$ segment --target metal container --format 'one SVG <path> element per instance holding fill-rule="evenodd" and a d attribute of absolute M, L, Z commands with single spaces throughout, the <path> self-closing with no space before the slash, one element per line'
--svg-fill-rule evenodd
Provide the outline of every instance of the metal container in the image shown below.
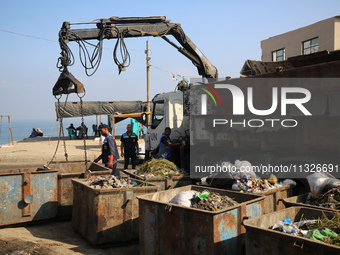
<path fill-rule="evenodd" d="M 291 255 L 298 254 L 304 254 L 308 255 L 315 254 L 321 255 L 340 254 L 340 246 L 331 245 L 321 242 L 273 230 L 271 228 L 276 222 L 289 217 L 294 222 L 300 221 L 302 219 L 317 219 L 322 218 L 324 212 L 328 218 L 333 217 L 334 212 L 303 207 L 291 207 L 253 219 L 245 220 L 244 225 L 246 228 L 246 254 L 251 255 L 266 254 L 270 255 L 275 254 L 287 254 Z"/>
<path fill-rule="evenodd" d="M 84 174 L 86 171 L 86 176 L 105 175 L 110 175 L 112 170 L 101 165 L 95 163 L 89 162 L 85 165 L 84 161 L 59 161 L 50 163 L 50 167 L 58 171 L 58 217 L 64 219 L 72 217 L 73 193 L 73 188 L 71 180 L 74 179 L 84 178 Z"/>
<path fill-rule="evenodd" d="M 261 216 L 264 210 L 264 197 L 262 196 L 193 185 L 189 185 L 184 187 L 162 191 L 156 193 L 139 196 L 140 222 L 140 254 L 240 254 L 244 253 L 245 229 L 242 225 L 243 218 L 250 218 Z M 213 212 L 176 205 L 168 202 L 180 192 L 192 190 L 199 192 L 207 190 L 231 197 L 239 203 L 237 206 L 233 206 L 223 210 Z"/>
<path fill-rule="evenodd" d="M 51 219 L 57 215 L 57 172 L 53 170 L 46 171 L 38 168 L 28 168 L 24 169 L 18 169 L 8 170 L 8 173 L 0 173 L 0 226 L 5 226 L 13 224 L 23 223 L 42 220 Z"/>
<path fill-rule="evenodd" d="M 155 185 L 158 185 L 160 191 L 175 188 L 181 187 L 193 184 L 193 182 L 190 176 L 185 175 L 181 175 L 168 177 L 158 177 L 148 178 L 141 176 L 137 175 L 136 172 L 138 170 L 124 170 L 124 173 L 132 177 L 132 178 L 141 180 L 146 181 Z"/>
<path fill-rule="evenodd" d="M 257 194 L 263 195 L 265 196 L 264 205 L 264 214 L 265 214 L 285 209 L 285 205 L 284 205 L 282 200 L 292 196 L 293 192 L 293 185 L 286 185 L 281 187 L 268 190 L 263 192 L 258 193 L 254 193 Z"/>
<path fill-rule="evenodd" d="M 282 200 L 284 205 L 286 206 L 286 208 L 294 206 L 307 207 L 307 208 L 323 210 L 332 211 L 339 211 L 339 210 L 327 208 L 325 208 L 314 205 L 305 204 L 306 201 L 309 194 L 310 193 L 306 193 L 301 195 L 288 198 Z"/>
<path fill-rule="evenodd" d="M 282 200 L 292 196 L 293 192 L 293 185 L 286 185 L 281 187 L 272 189 L 266 191 L 253 193 L 247 193 L 250 194 L 254 194 L 261 195 L 265 196 L 264 205 L 264 214 L 270 213 L 273 212 L 284 209 L 286 208 Z"/>
<path fill-rule="evenodd" d="M 139 235 L 139 205 L 136 196 L 158 191 L 158 187 L 151 184 L 145 187 L 121 188 L 116 188 L 96 189 L 86 184 L 85 180 L 72 180 L 74 190 L 73 203 L 72 225 L 75 231 L 95 246 L 106 244 L 121 243 L 137 239 Z M 139 185 L 143 182 L 135 180 Z"/>

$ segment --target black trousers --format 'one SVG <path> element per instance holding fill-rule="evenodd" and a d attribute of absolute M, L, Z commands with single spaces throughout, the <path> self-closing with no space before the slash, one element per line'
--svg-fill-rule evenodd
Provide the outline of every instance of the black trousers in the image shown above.
<path fill-rule="evenodd" d="M 135 169 L 136 167 L 136 153 L 134 152 L 124 152 L 124 169 L 128 169 L 129 159 L 131 158 L 132 169 Z"/>

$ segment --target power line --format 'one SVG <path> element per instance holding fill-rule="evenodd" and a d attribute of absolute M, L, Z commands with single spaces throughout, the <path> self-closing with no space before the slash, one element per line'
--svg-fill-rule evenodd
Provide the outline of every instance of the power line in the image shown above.
<path fill-rule="evenodd" d="M 31 38 L 35 39 L 48 41 L 56 43 L 60 43 L 57 41 L 39 37 L 28 35 L 19 33 L 6 30 L 0 29 L 0 31 L 9 33 L 17 35 Z M 144 51 L 144 49 L 129 49 L 129 51 Z M 103 49 L 109 50 L 113 50 L 115 48 L 109 48 L 103 47 Z M 71 43 L 74 45 L 76 44 Z"/>
<path fill-rule="evenodd" d="M 0 30 L 1 31 L 9 33 L 18 35 L 32 38 L 42 40 L 53 42 L 59 43 L 57 42 L 59 41 L 56 41 L 48 39 L 37 37 L 23 34 L 10 31 L 1 29 Z"/>
<path fill-rule="evenodd" d="M 164 72 L 166 72 L 172 74 L 174 76 L 184 77 L 184 75 L 175 74 L 174 72 L 171 72 L 158 67 L 153 65 L 149 65 Z"/>

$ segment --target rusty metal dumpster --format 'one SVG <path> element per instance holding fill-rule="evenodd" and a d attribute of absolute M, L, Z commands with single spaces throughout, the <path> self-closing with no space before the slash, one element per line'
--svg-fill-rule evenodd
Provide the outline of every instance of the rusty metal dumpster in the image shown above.
<path fill-rule="evenodd" d="M 124 170 L 124 173 L 131 176 L 132 178 L 141 180 L 146 181 L 155 185 L 158 185 L 160 191 L 169 189 L 181 187 L 193 184 L 193 182 L 189 175 L 182 175 L 167 177 L 159 177 L 147 178 L 136 174 L 136 170 Z"/>
<path fill-rule="evenodd" d="M 92 245 L 97 246 L 105 244 L 121 243 L 133 240 L 137 240 L 139 236 L 139 205 L 136 196 L 158 191 L 158 187 L 148 183 L 146 187 L 121 188 L 114 188 L 96 189 L 86 184 L 86 180 L 72 180 L 74 189 L 73 204 L 72 225 L 75 231 L 79 233 L 83 238 L 89 241 Z M 139 185 L 143 182 L 135 180 Z"/>
<path fill-rule="evenodd" d="M 287 185 L 269 190 L 263 192 L 257 193 L 256 194 L 264 195 L 265 196 L 264 205 L 264 214 L 270 213 L 273 212 L 280 210 L 285 209 L 285 205 L 283 203 L 282 199 L 284 199 L 292 196 L 293 192 L 293 185 Z"/>
<path fill-rule="evenodd" d="M 273 230 L 271 228 L 276 222 L 289 217 L 294 222 L 300 221 L 302 219 L 321 219 L 323 211 L 328 218 L 333 217 L 334 212 L 303 207 L 291 207 L 276 212 L 264 215 L 254 219 L 245 220 L 244 225 L 246 228 L 246 254 L 252 255 L 265 254 L 271 255 L 274 254 L 288 254 L 292 255 L 297 254 L 304 254 L 308 255 L 315 254 L 321 255 L 340 254 L 340 247 L 309 239 Z"/>
<path fill-rule="evenodd" d="M 52 170 L 44 171 L 43 169 L 31 168 L 27 168 L 23 169 L 18 169 L 8 170 L 8 173 L 0 173 L 0 226 L 5 226 L 13 224 L 24 223 L 35 221 L 50 219 L 54 218 L 57 214 L 57 171 Z"/>
<path fill-rule="evenodd" d="M 321 207 L 314 205 L 305 204 L 307 197 L 309 194 L 310 193 L 306 193 L 301 195 L 288 198 L 282 200 L 284 205 L 288 208 L 294 206 L 305 207 L 313 209 L 329 210 L 330 211 L 340 211 L 338 210 L 327 208 Z"/>
<path fill-rule="evenodd" d="M 286 208 L 282 200 L 292 196 L 293 192 L 293 185 L 286 185 L 281 187 L 272 189 L 266 191 L 253 193 L 248 193 L 250 194 L 254 194 L 261 195 L 265 196 L 264 205 L 264 214 L 270 213 L 273 212 L 284 209 Z"/>
<path fill-rule="evenodd" d="M 264 196 L 242 193 L 192 185 L 178 188 L 145 195 L 138 197 L 139 201 L 140 231 L 140 254 L 239 254 L 243 254 L 245 246 L 245 230 L 241 223 L 244 218 L 251 218 L 263 215 L 264 205 Z M 213 212 L 187 207 L 177 205 L 168 202 L 181 191 L 193 190 L 200 192 L 207 190 L 231 197 L 240 204 L 228 208 L 224 210 Z"/>
<path fill-rule="evenodd" d="M 59 161 L 50 163 L 50 167 L 58 171 L 58 217 L 64 219 L 72 217 L 73 193 L 72 179 L 84 178 L 85 169 L 87 176 L 101 175 L 110 175 L 111 171 L 110 169 L 98 164 L 92 162 L 88 162 L 85 167 L 84 161 Z"/>

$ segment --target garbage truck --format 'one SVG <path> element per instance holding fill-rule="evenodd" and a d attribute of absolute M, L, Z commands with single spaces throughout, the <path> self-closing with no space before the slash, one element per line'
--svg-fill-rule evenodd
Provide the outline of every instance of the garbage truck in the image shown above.
<path fill-rule="evenodd" d="M 320 52 L 308 55 L 294 57 L 278 62 L 267 62 L 247 60 L 242 68 L 240 78 L 218 81 L 218 71 L 184 32 L 179 23 L 172 23 L 163 16 L 154 17 L 111 17 L 107 19 L 99 19 L 91 22 L 77 23 L 64 22 L 59 33 L 59 42 L 61 50 L 57 65 L 61 73 L 53 88 L 53 95 L 57 97 L 63 94 L 75 93 L 79 94 L 84 92 L 84 86 L 67 69 L 74 64 L 74 56 L 67 44 L 72 41 L 77 42 L 82 56 L 87 58 L 81 60 L 88 76 L 92 75 L 97 69 L 100 63 L 104 39 L 117 39 L 114 54 L 114 61 L 118 66 L 119 72 L 126 70 L 129 64 L 129 53 L 125 50 L 121 51 L 122 60 L 118 59 L 117 49 L 124 48 L 124 38 L 149 36 L 160 37 L 173 46 L 196 66 L 199 74 L 209 80 L 197 85 L 192 85 L 188 82 L 182 80 L 178 85 L 176 91 L 157 94 L 152 100 L 152 114 L 146 137 L 146 156 L 155 154 L 159 145 L 159 140 L 166 126 L 172 129 L 171 138 L 181 144 L 175 153 L 177 164 L 182 168 L 189 170 L 192 161 L 196 161 L 195 156 L 203 165 L 212 160 L 218 161 L 216 151 L 223 152 L 226 158 L 231 162 L 237 159 L 246 159 L 256 164 L 291 165 L 298 167 L 304 163 L 313 171 L 316 162 L 325 162 L 336 168 L 339 160 L 340 116 L 340 90 L 338 85 L 333 82 L 329 84 L 316 84 L 309 92 L 317 102 L 309 106 L 314 110 L 312 118 L 302 118 L 298 115 L 292 115 L 290 120 L 299 121 L 299 125 L 291 129 L 284 126 L 269 129 L 259 128 L 242 129 L 231 127 L 226 128 L 221 125 L 219 131 L 211 130 L 203 111 L 197 115 L 197 102 L 206 100 L 207 95 L 196 98 L 191 95 L 197 93 L 199 87 L 214 100 L 213 104 L 222 103 L 215 89 L 229 83 L 237 84 L 243 93 L 249 80 L 280 78 L 336 78 L 340 76 L 340 51 Z M 277 93 L 287 95 L 285 88 L 271 84 L 262 86 L 264 94 Z M 91 56 L 84 45 L 89 40 L 98 40 L 98 44 L 94 45 L 94 50 Z M 233 109 L 233 100 L 227 100 L 223 102 L 223 110 Z M 260 92 L 256 101 L 263 102 L 270 105 L 271 97 L 264 99 Z M 189 153 L 203 147 L 206 151 L 204 155 Z M 181 46 L 176 45 L 166 35 L 171 35 L 178 41 Z M 84 26 L 91 25 L 95 28 L 74 28 L 80 25 Z M 214 113 L 218 114 L 220 108 L 214 107 Z M 226 123 L 226 118 L 220 122 Z M 304 107 L 300 103 L 300 109 Z M 207 105 L 212 103 L 207 101 Z"/>
<path fill-rule="evenodd" d="M 208 124 L 206 116 L 193 114 L 194 105 L 199 98 L 193 99 L 191 93 L 203 83 L 197 85 L 182 81 L 178 85 L 176 91 L 157 94 L 152 100 L 152 107 L 151 124 L 148 129 L 145 139 L 146 147 L 150 155 L 155 155 L 159 145 L 159 140 L 166 126 L 172 128 L 171 139 L 181 144 L 176 154 L 180 158 L 176 160 L 180 167 L 189 170 L 191 161 L 199 162 L 203 165 L 212 160 L 217 161 L 225 154 L 224 160 L 232 162 L 238 159 L 244 159 L 255 165 L 290 166 L 297 172 L 303 171 L 305 175 L 291 174 L 298 184 L 299 194 L 309 189 L 305 176 L 319 170 L 322 166 L 334 172 L 338 171 L 340 150 L 339 142 L 340 134 L 340 86 L 336 78 L 340 77 L 340 51 L 329 52 L 325 51 L 305 56 L 296 56 L 280 62 L 267 62 L 247 60 L 242 69 L 240 78 L 209 82 L 205 86 L 212 88 L 229 84 L 236 84 L 240 87 L 246 87 L 249 80 L 269 81 L 275 79 L 304 79 L 304 81 L 332 80 L 332 82 L 306 86 L 314 100 L 308 107 L 314 109 L 313 116 L 303 116 L 290 112 L 288 117 L 300 125 L 293 128 L 288 128 L 281 125 L 269 128 L 262 127 L 254 129 L 236 126 L 225 128 L 222 124 L 219 129 L 212 129 L 211 124 Z M 262 101 L 269 101 L 268 106 L 272 101 L 271 97 L 266 98 L 262 95 L 272 92 L 276 83 L 271 82 L 262 86 L 261 90 L 253 100 Z M 227 100 L 223 102 L 224 109 L 233 109 L 233 100 Z M 205 150 L 203 154 L 197 153 L 198 148 Z M 219 151 L 224 152 L 216 158 Z M 280 173 L 276 174 L 280 177 Z"/>

